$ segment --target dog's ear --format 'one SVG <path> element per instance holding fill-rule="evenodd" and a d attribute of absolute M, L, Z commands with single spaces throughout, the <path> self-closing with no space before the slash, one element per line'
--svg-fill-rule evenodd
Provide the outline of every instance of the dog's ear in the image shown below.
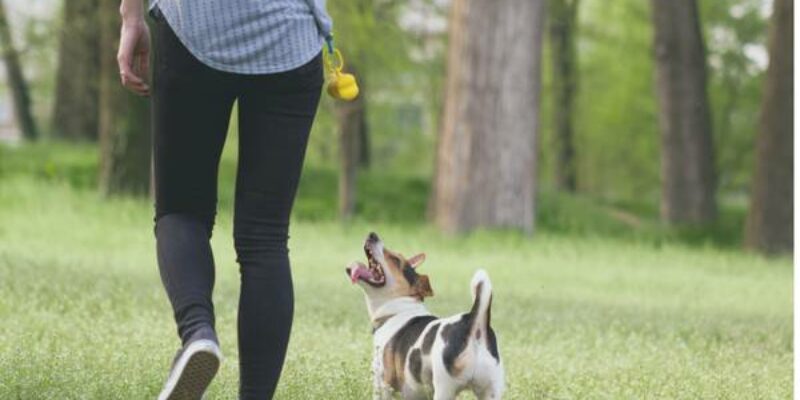
<path fill-rule="evenodd" d="M 416 268 L 415 269 L 425 261 L 426 257 L 425 253 L 420 253 L 408 259 L 408 261 L 412 268 Z"/>
<path fill-rule="evenodd" d="M 427 275 L 418 275 L 417 279 L 412 288 L 414 292 L 414 295 L 422 299 L 426 297 L 430 297 L 434 295 L 433 291 L 430 285 L 429 279 Z"/>

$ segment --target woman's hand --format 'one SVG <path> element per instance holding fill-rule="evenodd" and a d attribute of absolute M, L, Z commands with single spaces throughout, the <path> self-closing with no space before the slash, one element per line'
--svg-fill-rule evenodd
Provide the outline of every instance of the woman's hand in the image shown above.
<path fill-rule="evenodd" d="M 121 9 L 122 23 L 119 48 L 117 58 L 122 85 L 139 95 L 145 96 L 149 95 L 150 89 L 147 81 L 149 74 L 150 36 L 149 29 L 144 19 L 141 0 L 137 1 L 123 1 Z"/>

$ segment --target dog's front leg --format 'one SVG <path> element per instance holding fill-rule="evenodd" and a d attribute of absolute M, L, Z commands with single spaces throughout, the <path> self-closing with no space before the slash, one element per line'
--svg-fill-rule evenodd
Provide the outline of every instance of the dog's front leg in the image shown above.
<path fill-rule="evenodd" d="M 373 391 L 373 400 L 393 400 L 392 392 L 392 388 L 388 385 L 384 383 L 382 377 L 382 373 L 380 374 L 374 374 Z"/>
<path fill-rule="evenodd" d="M 391 388 L 383 387 L 376 387 L 374 393 L 373 399 L 376 400 L 391 400 L 393 399 L 392 392 Z"/>
<path fill-rule="evenodd" d="M 454 400 L 456 396 L 456 391 L 449 387 L 441 388 L 434 388 L 434 400 Z"/>
<path fill-rule="evenodd" d="M 373 400 L 392 400 L 392 388 L 383 381 L 383 360 L 382 353 L 379 348 L 376 348 L 373 359 L 373 363 L 372 367 L 373 371 Z"/>
<path fill-rule="evenodd" d="M 402 400 L 426 400 L 430 399 L 430 395 L 423 390 L 417 390 L 411 389 L 407 386 L 403 389 L 402 396 Z"/>

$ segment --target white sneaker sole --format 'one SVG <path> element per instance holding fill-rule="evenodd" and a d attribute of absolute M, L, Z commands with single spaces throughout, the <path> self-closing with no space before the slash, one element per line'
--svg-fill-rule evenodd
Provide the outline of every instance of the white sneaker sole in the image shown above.
<path fill-rule="evenodd" d="M 222 357 L 218 345 L 210 340 L 197 340 L 189 345 L 179 358 L 162 391 L 157 400 L 200 400 L 219 369 Z"/>

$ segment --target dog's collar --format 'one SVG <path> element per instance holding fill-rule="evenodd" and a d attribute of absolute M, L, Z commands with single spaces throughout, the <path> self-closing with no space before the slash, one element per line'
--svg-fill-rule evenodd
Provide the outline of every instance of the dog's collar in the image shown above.
<path fill-rule="evenodd" d="M 373 334 L 385 324 L 392 316 L 386 316 L 377 320 L 373 320 L 372 325 L 372 332 Z"/>
<path fill-rule="evenodd" d="M 396 317 L 404 317 L 399 319 L 406 320 L 418 316 L 432 315 L 425 307 L 421 301 L 413 297 L 403 297 L 392 300 L 379 307 L 372 315 L 372 320 L 373 334 L 386 325 L 388 321 Z"/>

